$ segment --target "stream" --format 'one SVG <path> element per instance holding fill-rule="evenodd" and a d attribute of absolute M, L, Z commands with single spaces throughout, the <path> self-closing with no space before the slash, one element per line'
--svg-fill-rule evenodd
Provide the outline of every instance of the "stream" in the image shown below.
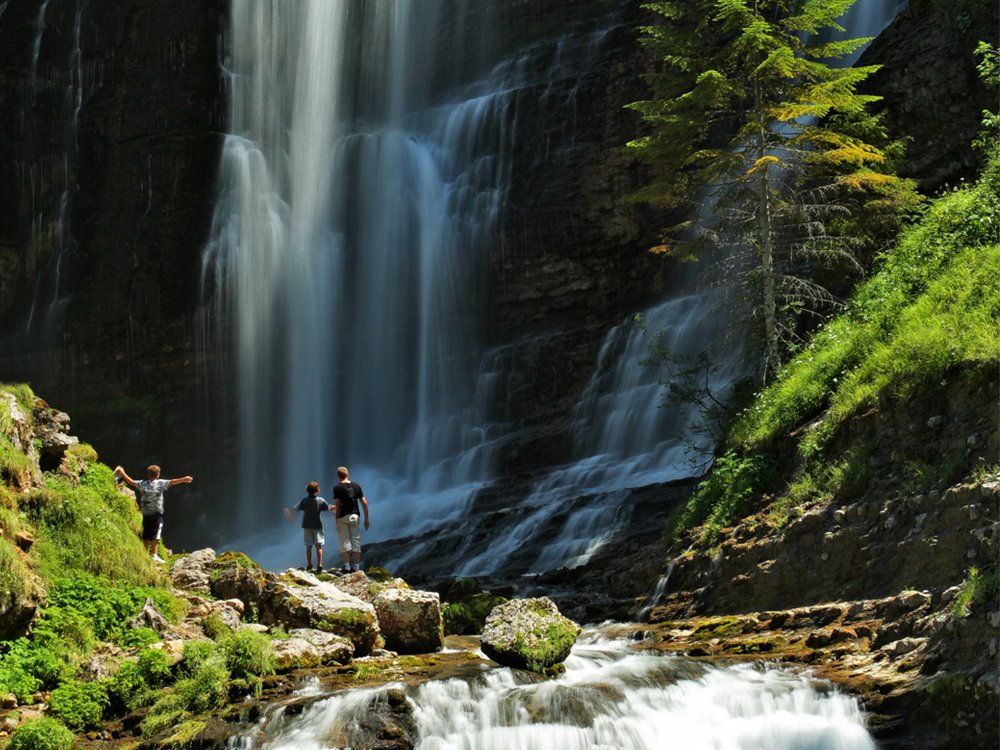
<path fill-rule="evenodd" d="M 316 695 L 317 688 L 308 684 L 301 692 L 317 696 L 303 712 L 288 717 L 283 706 L 272 707 L 252 729 L 230 742 L 230 747 L 239 750 L 329 750 L 381 746 L 358 724 L 378 696 L 390 686 L 404 690 L 415 721 L 414 746 L 420 750 L 804 750 L 863 750 L 877 747 L 867 730 L 860 702 L 806 673 L 759 664 L 715 665 L 638 648 L 636 642 L 614 637 L 613 626 L 584 630 L 565 665 L 566 673 L 556 679 L 542 679 L 529 673 L 485 665 L 474 677 L 433 680 L 418 686 L 393 685 Z"/>

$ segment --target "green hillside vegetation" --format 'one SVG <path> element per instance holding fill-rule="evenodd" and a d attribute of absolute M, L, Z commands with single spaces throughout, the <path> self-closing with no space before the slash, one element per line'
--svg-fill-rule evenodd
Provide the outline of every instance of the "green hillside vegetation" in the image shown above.
<path fill-rule="evenodd" d="M 921 219 L 902 233 L 897 244 L 881 258 L 878 271 L 857 289 L 846 310 L 828 323 L 731 424 L 713 471 L 671 522 L 669 533 L 678 541 L 697 527 L 696 538 L 709 543 L 719 530 L 768 505 L 785 513 L 804 503 L 852 493 L 865 478 L 867 445 L 860 441 L 833 457 L 829 449 L 850 419 L 883 402 L 902 401 L 937 383 L 994 368 L 1000 360 L 1000 150 L 994 150 L 980 179 L 973 185 L 957 188 L 931 202 Z M 954 465 L 924 468 L 928 472 L 960 478 L 975 469 L 958 461 Z M 774 455 L 789 456 L 780 468 Z"/>
<path fill-rule="evenodd" d="M 56 470 L 40 473 L 35 461 L 15 444 L 15 427 L 5 400 L 0 400 L 0 612 L 4 630 L 0 644 L 0 696 L 14 695 L 19 706 L 29 706 L 47 697 L 47 715 L 24 722 L 7 741 L 4 750 L 71 747 L 73 733 L 94 727 L 100 722 L 148 706 L 142 729 L 146 737 L 184 721 L 194 714 L 225 704 L 231 694 L 260 693 L 261 675 L 273 673 L 274 665 L 269 639 L 256 633 L 220 628 L 215 642 L 187 642 L 181 662 L 173 664 L 165 651 L 149 647 L 161 638 L 150 629 L 127 625 L 150 599 L 170 623 L 182 618 L 187 604 L 171 595 L 168 577 L 152 563 L 139 540 L 140 518 L 133 497 L 118 490 L 111 469 L 98 461 L 96 453 L 88 444 L 71 447 Z M 2 385 L 0 395 L 12 394 L 21 412 L 29 415 L 46 408 L 25 385 Z M 81 668 L 96 655 L 112 675 L 96 680 Z"/>

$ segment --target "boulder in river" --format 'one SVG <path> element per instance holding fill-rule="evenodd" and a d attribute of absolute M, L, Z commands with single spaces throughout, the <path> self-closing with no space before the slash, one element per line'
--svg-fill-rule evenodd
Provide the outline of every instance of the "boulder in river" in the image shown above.
<path fill-rule="evenodd" d="M 580 626 L 562 615 L 550 599 L 544 597 L 531 599 L 515 599 L 495 607 L 487 618 L 481 638 L 482 651 L 491 659 L 502 665 L 533 671 L 544 674 L 552 674 L 562 671 L 562 663 L 568 656 L 581 630 Z"/>

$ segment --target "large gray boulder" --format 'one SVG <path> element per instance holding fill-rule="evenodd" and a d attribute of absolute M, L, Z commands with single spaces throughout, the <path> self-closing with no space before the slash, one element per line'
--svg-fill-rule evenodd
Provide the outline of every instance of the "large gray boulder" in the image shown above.
<path fill-rule="evenodd" d="M 173 585 L 180 589 L 207 595 L 211 593 L 210 577 L 213 563 L 216 559 L 216 552 L 210 548 L 204 548 L 179 558 L 172 564 L 170 572 Z"/>
<path fill-rule="evenodd" d="M 228 551 L 221 554 L 213 561 L 210 572 L 211 594 L 220 599 L 239 599 L 244 602 L 247 612 L 257 612 L 261 605 L 261 601 L 266 585 L 275 578 L 275 574 L 265 570 L 241 552 Z"/>
<path fill-rule="evenodd" d="M 562 615 L 554 603 L 546 597 L 532 599 L 512 600 L 495 607 L 487 618 L 481 638 L 481 648 L 489 658 L 503 665 L 545 674 L 553 674 L 563 671 L 562 663 L 568 656 L 581 630 L 580 626 Z"/>
<path fill-rule="evenodd" d="M 331 583 L 322 581 L 311 573 L 291 569 L 278 576 L 272 576 L 267 582 L 259 603 L 259 620 L 266 625 L 279 625 L 287 629 L 298 628 L 308 628 L 325 631 L 345 638 L 353 644 L 355 656 L 365 656 L 371 652 L 380 636 L 380 630 L 374 607 L 370 604 L 343 592 Z"/>
<path fill-rule="evenodd" d="M 386 648 L 404 654 L 428 653 L 440 650 L 443 646 L 443 629 L 439 594 L 435 592 L 398 588 L 389 588 L 378 593 L 373 600 L 380 629 L 385 640 Z"/>

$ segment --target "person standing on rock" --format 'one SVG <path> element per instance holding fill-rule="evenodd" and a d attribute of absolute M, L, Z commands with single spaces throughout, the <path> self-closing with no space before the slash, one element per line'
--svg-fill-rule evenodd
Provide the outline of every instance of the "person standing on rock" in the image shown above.
<path fill-rule="evenodd" d="M 284 509 L 286 519 L 292 523 L 292 511 L 303 511 L 302 525 L 307 566 L 306 571 L 313 571 L 312 562 L 312 548 L 316 548 L 317 565 L 315 570 L 318 574 L 323 572 L 323 547 L 325 542 L 321 515 L 322 511 L 331 509 L 329 503 L 323 498 L 319 496 L 320 486 L 317 481 L 312 481 L 306 486 L 307 496 L 301 499 L 296 507 Z"/>
<path fill-rule="evenodd" d="M 363 508 L 364 518 L 364 527 L 366 531 L 370 526 L 368 504 L 360 485 L 350 480 L 348 469 L 342 466 L 337 469 L 339 481 L 333 491 L 336 522 L 343 562 L 342 574 L 360 570 L 361 546 L 359 512 Z"/>
<path fill-rule="evenodd" d="M 178 484 L 190 483 L 194 480 L 190 475 L 173 479 L 160 479 L 161 469 L 156 465 L 147 466 L 147 479 L 137 481 L 131 478 L 120 465 L 115 467 L 114 474 L 136 490 L 136 498 L 142 518 L 142 541 L 153 561 L 161 563 L 166 561 L 158 555 L 158 546 L 162 533 L 164 514 L 164 494 L 169 488 Z"/>

